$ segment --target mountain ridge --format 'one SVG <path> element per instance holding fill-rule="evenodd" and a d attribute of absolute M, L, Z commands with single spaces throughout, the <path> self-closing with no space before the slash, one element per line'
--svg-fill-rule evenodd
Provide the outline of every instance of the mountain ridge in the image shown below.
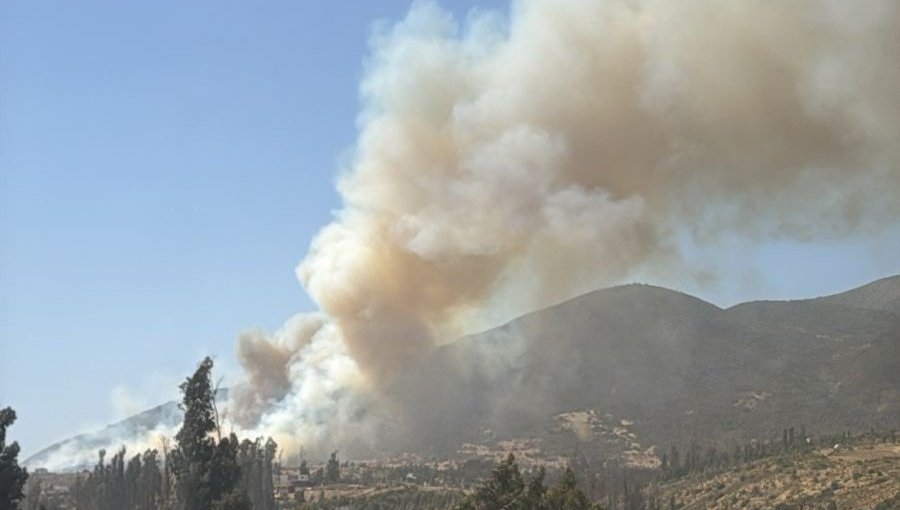
<path fill-rule="evenodd" d="M 803 424 L 824 431 L 900 425 L 900 315 L 891 309 L 900 292 L 900 275 L 877 280 L 834 295 L 791 301 L 750 301 L 725 309 L 684 292 L 646 284 L 627 284 L 596 290 L 519 317 L 500 326 L 439 346 L 395 383 L 394 391 L 417 404 L 413 424 L 395 444 L 446 455 L 455 451 L 462 443 L 481 440 L 482 431 L 489 430 L 496 439 L 541 436 L 552 417 L 574 412 L 598 413 L 634 423 L 635 443 L 662 448 L 701 437 L 721 444 L 777 434 L 783 427 Z M 53 454 L 64 455 L 77 443 L 96 449 L 104 440 L 110 445 L 121 436 L 101 433 L 82 435 L 48 446 L 25 461 L 28 466 L 38 466 Z M 177 404 L 170 402 L 108 427 L 104 431 L 130 430 L 121 424 L 133 419 L 133 430 L 153 431 L 147 412 Z M 156 425 L 177 426 L 176 413 L 169 421 L 157 420 Z"/>
<path fill-rule="evenodd" d="M 692 436 L 705 435 L 718 442 L 744 441 L 754 437 L 767 437 L 793 425 L 863 428 L 899 423 L 900 383 L 897 379 L 900 320 L 896 314 L 833 302 L 829 296 L 795 301 L 756 301 L 724 309 L 689 294 L 649 285 L 632 284 L 595 291 L 509 321 L 504 325 L 443 346 L 436 357 L 445 359 L 428 363 L 422 374 L 447 372 L 461 360 L 472 365 L 466 369 L 469 379 L 443 392 L 467 396 L 448 403 L 450 412 L 436 412 L 425 428 L 437 427 L 444 437 L 453 437 L 460 428 L 502 430 L 511 423 L 541 422 L 541 416 L 592 409 L 636 422 L 637 432 L 657 446 L 692 442 Z M 516 358 L 516 369 L 494 377 L 509 356 Z M 838 295 L 857 296 L 867 284 Z M 893 289 L 900 278 L 878 280 Z M 705 422 L 721 422 L 723 429 L 717 433 Z M 678 430 L 666 430 L 662 423 L 675 421 Z M 467 418 L 447 422 L 447 415 L 463 415 Z M 507 430 L 509 436 L 535 431 Z M 475 419 L 472 410 L 483 410 Z M 434 442 L 427 436 L 422 443 Z"/>

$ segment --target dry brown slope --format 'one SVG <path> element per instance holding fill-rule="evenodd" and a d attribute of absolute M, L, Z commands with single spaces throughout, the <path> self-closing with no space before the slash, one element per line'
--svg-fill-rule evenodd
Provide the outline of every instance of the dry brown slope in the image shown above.
<path fill-rule="evenodd" d="M 668 505 L 673 497 L 677 507 L 685 510 L 700 509 L 716 509 L 827 508 L 833 501 L 838 509 L 879 509 L 900 508 L 900 444 L 880 443 L 841 448 L 836 451 L 828 449 L 764 459 L 736 466 L 718 474 L 698 475 L 663 484 L 652 491 L 658 500 Z"/>

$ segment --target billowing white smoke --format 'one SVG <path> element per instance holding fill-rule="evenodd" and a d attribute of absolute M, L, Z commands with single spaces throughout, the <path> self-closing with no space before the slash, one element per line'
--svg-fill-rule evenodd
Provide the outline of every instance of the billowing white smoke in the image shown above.
<path fill-rule="evenodd" d="M 275 435 L 281 442 L 335 445 L 383 427 L 391 405 L 400 405 L 386 390 L 397 372 L 437 344 L 465 331 L 478 312 L 502 305 L 523 311 L 623 278 L 647 266 L 691 268 L 677 251 L 675 237 L 686 233 L 701 241 L 725 231 L 751 236 L 833 236 L 896 224 L 900 208 L 900 4 L 892 0 L 860 2 L 813 0 L 745 2 L 713 0 L 524 0 L 513 4 L 510 15 L 472 13 L 463 27 L 433 3 L 416 3 L 405 20 L 375 34 L 362 91 L 365 106 L 353 160 L 339 182 L 344 205 L 336 220 L 321 231 L 296 273 L 324 314 L 292 319 L 276 336 L 244 335 L 237 348 L 248 378 L 236 391 L 231 416 L 244 428 Z"/>
<path fill-rule="evenodd" d="M 290 319 L 281 330 L 271 337 L 256 333 L 241 335 L 238 346 L 238 357 L 246 373 L 245 381 L 233 390 L 228 420 L 242 428 L 253 427 L 252 435 L 267 435 L 275 437 L 282 448 L 292 452 L 304 444 L 328 448 L 335 444 L 348 444 L 352 438 L 374 437 L 362 413 L 365 408 L 366 382 L 356 363 L 347 352 L 335 324 L 316 314 L 301 314 Z"/>

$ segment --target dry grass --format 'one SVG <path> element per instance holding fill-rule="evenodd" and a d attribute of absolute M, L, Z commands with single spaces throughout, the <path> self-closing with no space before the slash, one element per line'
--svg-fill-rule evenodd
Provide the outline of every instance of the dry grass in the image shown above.
<path fill-rule="evenodd" d="M 667 503 L 673 495 L 680 509 L 758 509 L 781 508 L 825 508 L 833 500 L 839 509 L 874 509 L 878 504 L 900 496 L 900 444 L 869 444 L 816 451 L 765 459 L 742 465 L 718 474 L 693 476 L 663 485 L 654 489 L 658 499 Z"/>

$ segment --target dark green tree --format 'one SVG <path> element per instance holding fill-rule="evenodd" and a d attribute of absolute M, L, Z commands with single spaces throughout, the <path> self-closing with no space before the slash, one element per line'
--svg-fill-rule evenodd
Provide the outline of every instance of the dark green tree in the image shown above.
<path fill-rule="evenodd" d="M 175 476 L 178 499 L 186 510 L 210 510 L 215 496 L 212 492 L 211 474 L 215 445 L 210 433 L 215 429 L 214 413 L 212 403 L 211 370 L 214 363 L 208 356 L 201 363 L 194 374 L 179 386 L 183 395 L 181 407 L 184 412 L 184 419 L 181 427 L 176 436 L 176 445 L 171 454 L 172 465 Z"/>
<path fill-rule="evenodd" d="M 18 507 L 18 502 L 24 497 L 23 488 L 28 477 L 27 471 L 18 465 L 18 456 L 20 448 L 17 442 L 13 442 L 7 445 L 6 440 L 6 430 L 16 421 L 16 413 L 12 408 L 8 407 L 0 411 L 0 510 L 12 510 Z"/>
<path fill-rule="evenodd" d="M 337 458 L 337 451 L 333 451 L 326 465 L 325 478 L 330 483 L 337 483 L 340 479 L 340 464 Z"/>
<path fill-rule="evenodd" d="M 263 456 L 260 460 L 262 474 L 260 482 L 262 489 L 262 500 L 256 508 L 258 510 L 275 510 L 276 506 L 274 496 L 275 492 L 274 481 L 274 466 L 277 454 L 277 444 L 270 436 L 266 441 L 262 449 Z"/>
<path fill-rule="evenodd" d="M 244 440 L 240 443 L 237 456 L 241 474 L 240 483 L 241 492 L 247 495 L 254 510 L 275 510 L 273 474 L 277 448 L 276 443 L 270 438 L 263 442 L 263 438 L 259 438 L 255 441 Z"/>
<path fill-rule="evenodd" d="M 142 457 L 142 467 L 138 476 L 138 488 L 136 498 L 136 507 L 140 510 L 154 510 L 159 507 L 165 498 L 163 480 L 163 475 L 156 450 L 146 450 Z"/>
<path fill-rule="evenodd" d="M 125 448 L 118 451 L 107 464 L 105 459 L 106 451 L 100 449 L 98 462 L 91 473 L 85 478 L 79 476 L 75 481 L 70 492 L 76 510 L 156 510 L 163 508 L 163 504 L 166 499 L 162 482 L 162 474 L 156 450 L 148 450 L 142 454 L 135 455 L 125 463 Z"/>
<path fill-rule="evenodd" d="M 219 432 L 211 376 L 213 361 L 207 356 L 200 364 L 194 374 L 185 380 L 180 386 L 183 396 L 181 407 L 184 412 L 184 420 L 181 428 L 176 435 L 176 445 L 171 454 L 176 483 L 177 498 L 185 510 L 241 510 L 250 508 L 249 499 L 237 489 L 241 473 L 237 460 L 238 442 L 236 436 L 227 437 L 216 443 L 212 433 Z"/>
<path fill-rule="evenodd" d="M 473 494 L 462 503 L 459 508 L 463 510 L 475 509 L 479 510 L 508 509 L 523 509 L 526 497 L 526 487 L 513 454 L 509 454 L 507 458 L 496 466 L 489 477 L 480 483 Z"/>
<path fill-rule="evenodd" d="M 577 488 L 577 483 L 574 471 L 567 468 L 562 478 L 558 481 L 556 485 L 547 492 L 546 503 L 546 508 L 556 510 L 590 510 L 592 506 L 587 497 L 581 490 Z"/>
<path fill-rule="evenodd" d="M 599 510 L 599 506 L 591 504 L 588 498 L 577 486 L 575 474 L 571 469 L 567 469 L 560 481 L 547 491 L 544 484 L 545 472 L 541 467 L 529 481 L 525 481 L 511 453 L 506 459 L 495 467 L 490 476 L 479 484 L 474 493 L 457 506 L 457 510 Z"/>

